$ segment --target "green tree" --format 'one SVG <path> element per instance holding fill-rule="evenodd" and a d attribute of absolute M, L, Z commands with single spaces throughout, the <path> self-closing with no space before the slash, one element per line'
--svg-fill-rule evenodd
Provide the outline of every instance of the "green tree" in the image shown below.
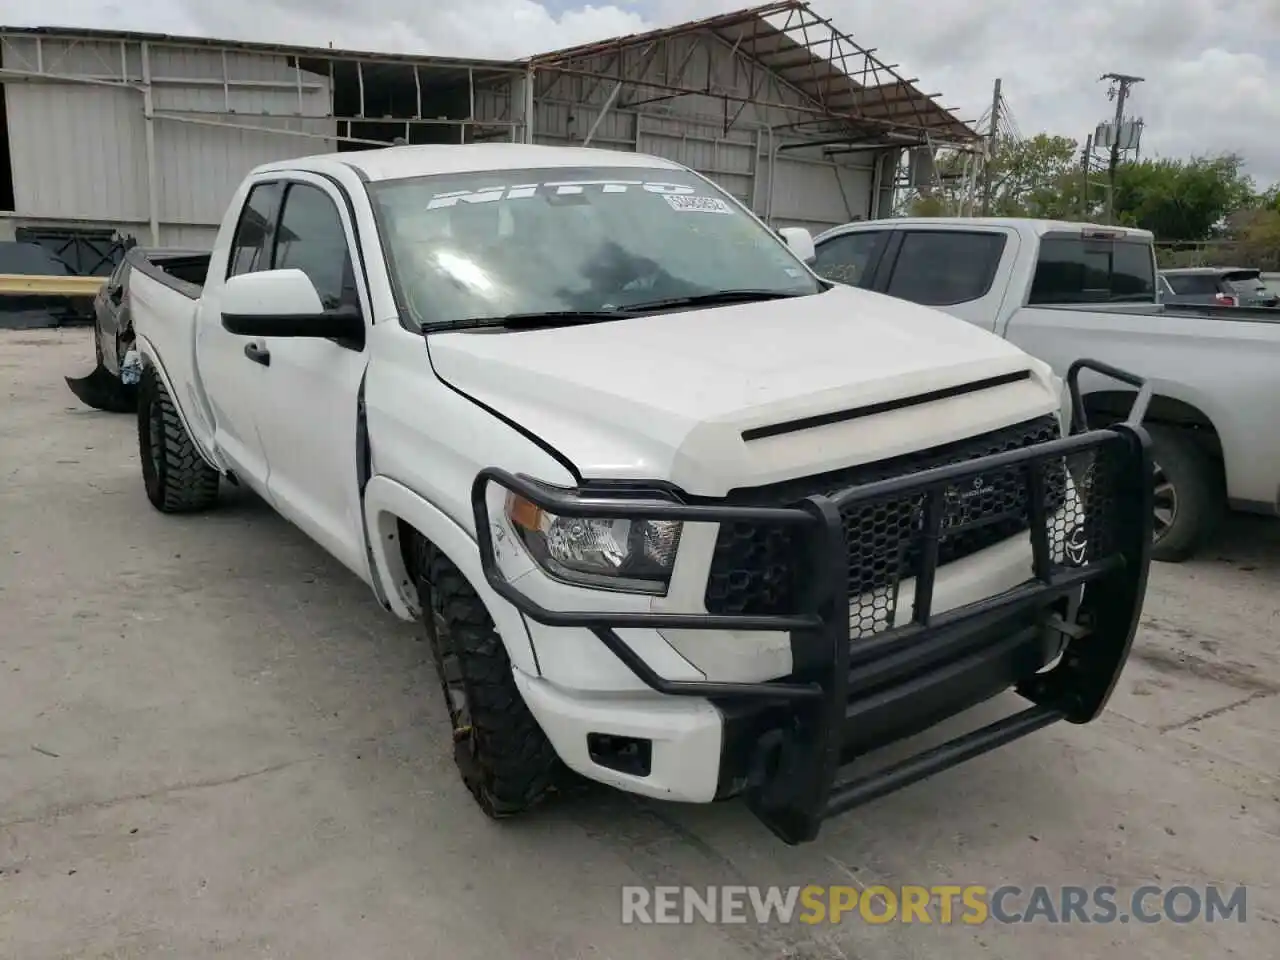
<path fill-rule="evenodd" d="M 1280 185 L 1258 195 L 1253 181 L 1243 172 L 1243 159 L 1235 153 L 1221 156 L 1122 162 L 1117 169 L 1114 208 L 1118 223 L 1150 229 L 1158 240 L 1203 241 L 1225 235 L 1227 218 L 1241 209 L 1269 209 L 1280 213 Z M 991 214 L 998 216 L 1101 221 L 1106 213 L 1105 164 L 1094 158 L 1087 197 L 1077 142 L 1071 138 L 1042 133 L 1025 140 L 1001 139 L 991 169 L 992 195 Z M 968 153 L 942 153 L 936 161 L 941 183 L 911 199 L 907 212 L 916 216 L 952 216 L 981 208 L 981 178 L 974 184 L 974 157 Z"/>
<path fill-rule="evenodd" d="M 1122 164 L 1116 172 L 1115 209 L 1118 222 L 1151 230 L 1158 240 L 1203 241 L 1221 233 L 1221 227 L 1229 215 L 1256 203 L 1255 185 L 1243 171 L 1243 158 L 1235 153 L 1209 158 L 1147 160 Z"/>
<path fill-rule="evenodd" d="M 1078 143 L 1070 138 L 1041 133 L 1025 140 L 1010 142 L 997 150 L 993 166 L 991 214 L 998 216 L 1058 219 L 1073 215 L 1069 196 L 1071 172 L 1078 167 Z"/>
<path fill-rule="evenodd" d="M 1264 270 L 1280 270 L 1280 209 L 1275 206 L 1275 199 L 1264 194 L 1258 207 L 1242 212 L 1233 218 L 1233 260 L 1241 264 L 1260 268 Z"/>
<path fill-rule="evenodd" d="M 1258 195 L 1257 202 L 1257 207 L 1260 209 L 1270 210 L 1280 214 L 1280 183 L 1276 183 L 1262 193 Z"/>
<path fill-rule="evenodd" d="M 1076 162 L 1077 142 L 1069 138 L 1042 133 L 1025 140 L 1000 138 L 990 170 L 992 198 L 990 212 L 993 216 L 1055 218 L 1071 214 L 1064 201 L 1064 180 Z M 981 209 L 983 183 L 980 174 L 974 184 L 976 161 L 973 155 L 957 151 L 941 153 L 935 161 L 941 183 L 912 200 L 909 213 L 915 216 L 940 216 L 955 215 L 968 206 L 967 202 L 972 196 L 975 213 Z"/>

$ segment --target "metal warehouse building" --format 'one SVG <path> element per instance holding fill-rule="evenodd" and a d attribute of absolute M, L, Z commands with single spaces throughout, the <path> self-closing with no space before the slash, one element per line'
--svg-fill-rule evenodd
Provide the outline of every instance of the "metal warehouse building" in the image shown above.
<path fill-rule="evenodd" d="M 95 273 L 95 259 L 113 258 L 125 237 L 153 245 L 197 247 L 210 244 L 230 195 L 247 170 L 263 162 L 337 150 L 360 150 L 395 142 L 428 143 L 503 140 L 595 146 L 656 154 L 684 163 L 715 180 L 776 226 L 799 225 L 815 228 L 888 212 L 904 150 L 973 142 L 976 132 L 804 3 L 788 0 L 665 29 L 510 61 L 418 57 L 130 33 L 48 28 L 0 28 L 0 79 L 4 85 L 0 151 L 0 239 L 32 239 L 78 260 L 77 272 Z"/>

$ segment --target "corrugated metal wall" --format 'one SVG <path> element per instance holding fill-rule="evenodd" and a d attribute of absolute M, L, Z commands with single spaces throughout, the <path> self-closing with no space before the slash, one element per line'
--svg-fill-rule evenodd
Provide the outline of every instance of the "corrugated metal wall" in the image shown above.
<path fill-rule="evenodd" d="M 299 76 L 283 57 L 152 44 L 149 51 L 153 95 L 157 212 L 163 245 L 206 245 L 216 231 L 230 196 L 247 171 L 260 163 L 333 149 L 332 141 L 288 135 L 285 129 L 332 137 L 336 123 L 323 118 L 330 110 L 329 79 L 304 73 Z M 148 242 L 150 212 L 143 94 L 137 88 L 118 89 L 99 84 L 43 81 L 5 84 L 15 201 L 15 223 L 77 220 L 112 226 Z M 138 83 L 143 79 L 141 43 L 42 40 L 37 53 L 35 39 L 8 37 L 4 47 L 6 68 Z M 231 123 L 267 130 L 232 129 Z"/>
<path fill-rule="evenodd" d="M 148 216 L 147 168 L 141 96 L 137 92 L 97 86 L 42 83 L 5 84 L 16 214 L 27 217 L 147 222 Z"/>
<path fill-rule="evenodd" d="M 875 152 L 828 158 L 786 150 L 784 135 L 769 130 L 803 117 L 786 108 L 806 105 L 805 98 L 776 77 L 751 66 L 726 44 L 706 34 L 672 38 L 648 51 L 632 50 L 621 65 L 609 54 L 588 65 L 599 78 L 542 72 L 536 80 L 535 140 L 549 144 L 581 144 L 609 102 L 620 68 L 628 75 L 713 93 L 653 100 L 653 94 L 629 86 L 611 105 L 591 137 L 594 146 L 656 154 L 697 169 L 777 225 L 802 225 L 815 230 L 872 214 Z M 201 246 L 211 241 L 231 193 L 249 168 L 264 162 L 334 149 L 338 123 L 330 119 L 329 78 L 296 71 L 282 55 L 186 47 L 153 42 L 148 44 L 154 114 L 156 211 L 163 245 Z M 99 83 L 38 81 L 5 83 L 16 206 L 6 225 L 75 221 L 117 228 L 149 243 L 150 197 L 142 91 L 102 84 L 144 80 L 143 47 L 139 41 L 58 40 L 9 35 L 2 42 L 6 69 L 96 79 Z M 523 113 L 522 77 L 505 86 L 476 92 L 476 116 L 482 120 L 520 120 Z M 755 98 L 745 105 L 716 94 Z M 285 134 L 285 129 L 311 134 L 310 138 Z"/>
<path fill-rule="evenodd" d="M 771 169 L 773 173 L 773 220 L 776 226 L 802 226 L 816 232 L 838 224 L 870 217 L 873 191 L 873 170 L 868 166 L 854 166 L 850 163 L 837 164 L 825 159 L 811 159 L 783 154 L 776 157 Z"/>
<path fill-rule="evenodd" d="M 612 104 L 590 139 L 593 146 L 648 153 L 672 159 L 704 174 L 778 226 L 800 225 L 816 230 L 872 215 L 875 153 L 855 154 L 834 160 L 777 150 L 787 141 L 767 128 L 796 121 L 798 115 L 776 105 L 807 106 L 803 96 L 773 76 L 752 68 L 725 43 L 704 34 L 667 39 L 646 57 L 642 49 L 631 50 L 621 65 L 613 53 L 574 66 L 575 70 L 598 72 L 601 78 L 546 72 L 536 82 L 534 140 L 542 144 L 581 145 L 611 97 L 618 73 L 667 85 L 707 90 L 757 100 L 744 105 L 715 96 L 685 96 L 648 103 L 632 103 L 660 95 L 660 90 L 640 91 L 631 86 Z M 510 104 L 523 102 L 517 81 L 512 91 L 498 91 L 477 97 L 477 113 L 490 118 L 509 117 Z"/>

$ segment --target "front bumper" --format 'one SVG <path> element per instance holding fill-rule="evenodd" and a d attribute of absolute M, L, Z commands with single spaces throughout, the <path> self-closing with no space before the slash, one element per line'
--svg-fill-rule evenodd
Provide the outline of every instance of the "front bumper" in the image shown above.
<path fill-rule="evenodd" d="M 1093 361 L 1078 361 L 1067 378 L 1075 410 L 1079 410 L 1078 371 L 1088 367 L 1141 387 L 1127 422 L 988 456 L 814 496 L 787 508 L 725 506 L 719 503 L 645 503 L 554 493 L 528 479 L 493 468 L 480 472 L 472 496 L 482 567 L 492 589 L 531 619 L 548 626 L 587 628 L 634 674 L 659 693 L 708 701 L 724 716 L 716 794 L 744 793 L 749 806 L 776 835 L 791 844 L 814 840 L 822 821 L 1056 722 L 1087 723 L 1101 713 L 1124 667 L 1140 615 L 1150 557 L 1152 484 L 1148 437 L 1140 424 L 1151 390 L 1137 378 Z M 488 487 L 494 482 L 561 516 L 667 519 L 696 523 L 747 522 L 790 525 L 802 533 L 809 581 L 796 611 L 783 616 L 555 611 L 533 601 L 501 575 L 489 536 Z M 934 614 L 934 590 L 948 497 L 957 487 L 994 471 L 1015 471 L 1025 486 L 1023 505 L 1031 545 L 1033 576 L 1013 589 Z M 756 683 L 669 680 L 657 674 L 617 633 L 627 627 L 788 632 L 794 671 L 782 680 Z M 906 502 L 915 516 L 909 566 L 894 582 L 913 578 L 912 617 L 905 623 L 873 616 L 885 597 L 850 597 L 851 570 L 844 516 L 851 506 L 901 511 Z M 843 780 L 840 769 L 873 750 L 917 733 L 1011 688 L 1031 702 L 1030 708 L 875 772 Z M 1066 468 L 1074 479 L 1081 523 L 1069 529 L 1056 528 L 1046 502 L 1047 477 Z"/>

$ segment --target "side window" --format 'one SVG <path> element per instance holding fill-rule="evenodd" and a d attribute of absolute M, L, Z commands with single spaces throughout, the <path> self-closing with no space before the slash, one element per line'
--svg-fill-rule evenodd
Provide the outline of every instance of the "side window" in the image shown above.
<path fill-rule="evenodd" d="M 302 270 L 313 282 L 326 310 L 346 305 L 359 306 L 359 301 L 347 239 L 337 207 L 326 192 L 310 184 L 294 183 L 288 189 L 276 234 L 273 269 L 296 268 Z"/>
<path fill-rule="evenodd" d="M 1218 291 L 1218 282 L 1215 276 L 1204 274 L 1186 274 L 1167 277 L 1168 281 L 1177 293 L 1183 295 L 1191 295 L 1214 296 Z"/>
<path fill-rule="evenodd" d="M 939 306 L 960 304 L 981 298 L 990 291 L 1007 238 L 1002 232 L 922 231 L 906 231 L 886 291 L 888 295 L 923 305 Z"/>
<path fill-rule="evenodd" d="M 273 217 L 277 208 L 282 189 L 281 183 L 262 183 L 251 188 L 240 217 L 232 243 L 228 266 L 227 277 L 269 269 L 269 250 L 266 249 Z"/>
<path fill-rule="evenodd" d="M 860 231 L 832 237 L 817 247 L 813 269 L 818 275 L 832 282 L 853 286 L 867 287 L 870 283 L 871 275 L 883 252 L 889 235 L 888 231 Z"/>

